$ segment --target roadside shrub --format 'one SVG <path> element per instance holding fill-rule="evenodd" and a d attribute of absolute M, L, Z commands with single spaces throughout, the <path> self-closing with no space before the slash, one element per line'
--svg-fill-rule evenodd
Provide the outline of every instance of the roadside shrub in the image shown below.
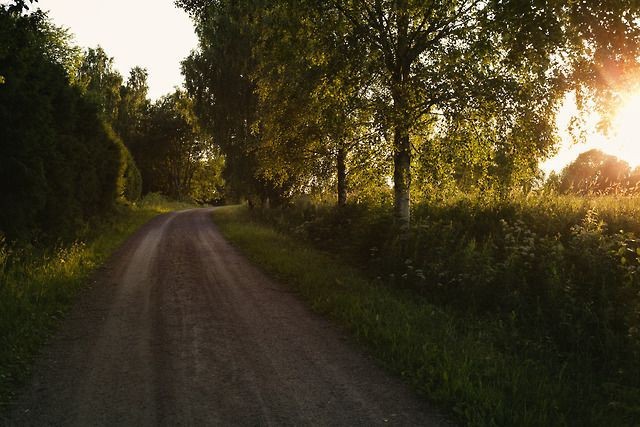
<path fill-rule="evenodd" d="M 117 187 L 118 198 L 123 199 L 130 202 L 134 202 L 140 199 L 142 191 L 142 179 L 141 174 L 129 150 L 112 129 L 108 130 L 110 136 L 118 147 L 120 154 Z"/>
<path fill-rule="evenodd" d="M 431 301 L 464 312 L 471 312 L 500 319 L 511 332 L 515 342 L 507 344 L 540 357 L 556 357 L 607 378 L 614 384 L 636 387 L 640 384 L 640 370 L 637 365 L 640 355 L 640 238 L 640 199 L 586 198 L 558 196 L 530 196 L 503 202 L 470 199 L 420 204 L 414 208 L 413 225 L 407 234 L 395 229 L 389 207 L 370 208 L 361 204 L 339 208 L 306 204 L 275 210 L 254 210 L 254 219 L 268 222 L 286 232 L 293 232 L 320 247 L 366 267 L 373 279 L 426 296 Z"/>
<path fill-rule="evenodd" d="M 46 15 L 40 12 L 19 16 L 0 7 L 0 67 L 4 80 L 0 92 L 0 206 L 0 229 L 9 241 L 22 240 L 47 239 L 53 241 L 61 237 L 72 240 L 77 230 L 92 219 L 112 209 L 116 201 L 118 173 L 120 154 L 116 142 L 105 127 L 99 116 L 97 107 L 69 82 L 69 77 L 62 64 L 55 62 L 49 54 L 46 30 Z"/>

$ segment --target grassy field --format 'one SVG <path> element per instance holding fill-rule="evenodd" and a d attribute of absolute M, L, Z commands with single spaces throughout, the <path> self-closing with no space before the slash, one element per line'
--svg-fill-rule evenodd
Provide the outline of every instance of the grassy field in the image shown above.
<path fill-rule="evenodd" d="M 616 311 L 612 306 L 617 299 L 637 291 L 635 236 L 632 231 L 617 231 L 621 224 L 637 227 L 635 202 L 604 200 L 523 200 L 500 207 L 458 203 L 423 208 L 411 235 L 398 240 L 391 237 L 386 214 L 341 211 L 340 220 L 317 207 L 253 213 L 242 207 L 223 208 L 213 214 L 223 233 L 253 260 L 300 294 L 312 307 L 342 325 L 388 369 L 405 378 L 418 391 L 450 411 L 455 418 L 466 425 L 637 425 L 640 415 L 640 396 L 634 331 L 637 297 L 631 297 Z M 541 275 L 544 269 L 558 270 L 551 275 Z"/>
<path fill-rule="evenodd" d="M 84 237 L 71 244 L 64 244 L 54 248 L 39 248 L 25 245 L 10 247 L 0 239 L 0 414 L 9 404 L 16 388 L 28 375 L 34 357 L 69 308 L 79 290 L 86 285 L 89 275 L 130 235 L 143 224 L 158 214 L 187 206 L 179 203 L 171 203 L 156 195 L 151 195 L 135 206 L 120 206 L 115 213 L 89 228 Z"/>

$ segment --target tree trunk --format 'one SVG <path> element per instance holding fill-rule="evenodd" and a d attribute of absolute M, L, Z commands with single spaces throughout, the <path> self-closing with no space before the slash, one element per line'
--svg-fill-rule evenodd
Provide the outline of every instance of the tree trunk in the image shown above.
<path fill-rule="evenodd" d="M 402 227 L 408 227 L 410 223 L 410 195 L 411 173 L 410 169 L 411 159 L 411 150 L 408 131 L 403 130 L 401 126 L 396 126 L 394 133 L 394 211 L 396 218 Z"/>
<path fill-rule="evenodd" d="M 392 95 L 394 103 L 394 113 L 395 117 L 394 134 L 394 214 L 401 228 L 408 229 L 410 221 L 411 151 L 409 132 L 411 127 L 409 101 L 407 87 L 409 80 L 412 60 L 409 53 L 411 43 L 408 33 L 409 29 L 410 17 L 408 10 L 408 1 L 400 0 L 396 4 L 397 9 L 396 20 L 397 30 L 395 48 L 395 59 L 390 69 L 392 77 Z"/>
<path fill-rule="evenodd" d="M 346 161 L 346 151 L 344 147 L 340 146 L 337 152 L 337 190 L 338 206 L 341 207 L 345 206 L 347 202 L 347 184 Z"/>

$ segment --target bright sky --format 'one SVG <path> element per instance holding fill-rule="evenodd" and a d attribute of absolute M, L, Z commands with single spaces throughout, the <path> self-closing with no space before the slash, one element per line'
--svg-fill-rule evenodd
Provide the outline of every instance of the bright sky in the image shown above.
<path fill-rule="evenodd" d="M 599 119 L 596 113 L 585 118 L 585 123 L 587 134 L 584 143 L 574 143 L 567 129 L 571 118 L 576 112 L 574 95 L 567 96 L 558 116 L 557 124 L 562 140 L 561 148 L 554 157 L 541 164 L 542 169 L 547 173 L 553 171 L 560 172 L 564 166 L 576 159 L 579 154 L 594 148 L 615 156 L 629 163 L 632 168 L 640 165 L 640 92 L 630 91 L 614 116 L 609 134 L 605 136 L 596 129 Z"/>
<path fill-rule="evenodd" d="M 147 69 L 149 73 L 149 96 L 154 99 L 171 92 L 174 86 L 181 86 L 183 81 L 180 69 L 180 63 L 197 45 L 197 40 L 192 23 L 187 14 L 174 6 L 173 0 L 41 0 L 35 5 L 44 10 L 49 10 L 49 15 L 56 25 L 69 28 L 75 35 L 75 43 L 84 48 L 102 46 L 108 55 L 114 58 L 115 66 L 126 79 L 132 66 L 140 66 Z"/>

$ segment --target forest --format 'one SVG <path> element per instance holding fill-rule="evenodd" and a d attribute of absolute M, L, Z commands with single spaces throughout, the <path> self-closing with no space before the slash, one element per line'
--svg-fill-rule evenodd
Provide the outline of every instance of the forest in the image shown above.
<path fill-rule="evenodd" d="M 545 174 L 540 163 L 557 153 L 561 140 L 557 118 L 567 94 L 575 94 L 577 109 L 570 131 L 579 144 L 581 113 L 597 111 L 603 132 L 610 131 L 616 109 L 626 94 L 640 89 L 640 5 L 634 0 L 324 0 L 175 0 L 193 21 L 200 45 L 181 62 L 185 85 L 155 101 L 148 99 L 147 70 L 136 66 L 126 78 L 113 67 L 113 58 L 99 46 L 84 50 L 72 44 L 70 31 L 57 26 L 29 0 L 0 7 L 0 278 L 18 262 L 8 254 L 26 245 L 36 247 L 73 242 L 109 215 L 157 195 L 194 204 L 242 204 L 236 220 L 264 227 L 339 258 L 363 272 L 369 282 L 457 319 L 451 333 L 475 333 L 461 361 L 444 350 L 415 350 L 413 332 L 363 333 L 357 338 L 376 350 L 385 366 L 407 378 L 419 392 L 447 408 L 466 425 L 637 425 L 640 409 L 640 167 L 597 149 L 585 151 L 558 173 Z M 425 360 L 444 364 L 451 370 L 447 376 L 424 368 Z M 471 365 L 477 373 L 461 378 Z"/>
<path fill-rule="evenodd" d="M 198 123 L 190 97 L 179 89 L 152 103 L 147 96 L 147 71 L 139 67 L 133 68 L 126 80 L 113 66 L 113 59 L 99 46 L 83 50 L 72 44 L 70 30 L 56 26 L 40 9 L 28 14 L 28 2 L 18 2 L 9 6 L 2 6 L 0 65 L 2 80 L 0 95 L 0 163 L 2 205 L 0 211 L 0 227 L 6 239 L 27 241 L 41 239 L 52 241 L 60 238 L 73 239 L 83 227 L 114 209 L 119 202 L 136 202 L 143 193 L 160 192 L 172 198 L 211 201 L 219 197 L 221 158 Z"/>

